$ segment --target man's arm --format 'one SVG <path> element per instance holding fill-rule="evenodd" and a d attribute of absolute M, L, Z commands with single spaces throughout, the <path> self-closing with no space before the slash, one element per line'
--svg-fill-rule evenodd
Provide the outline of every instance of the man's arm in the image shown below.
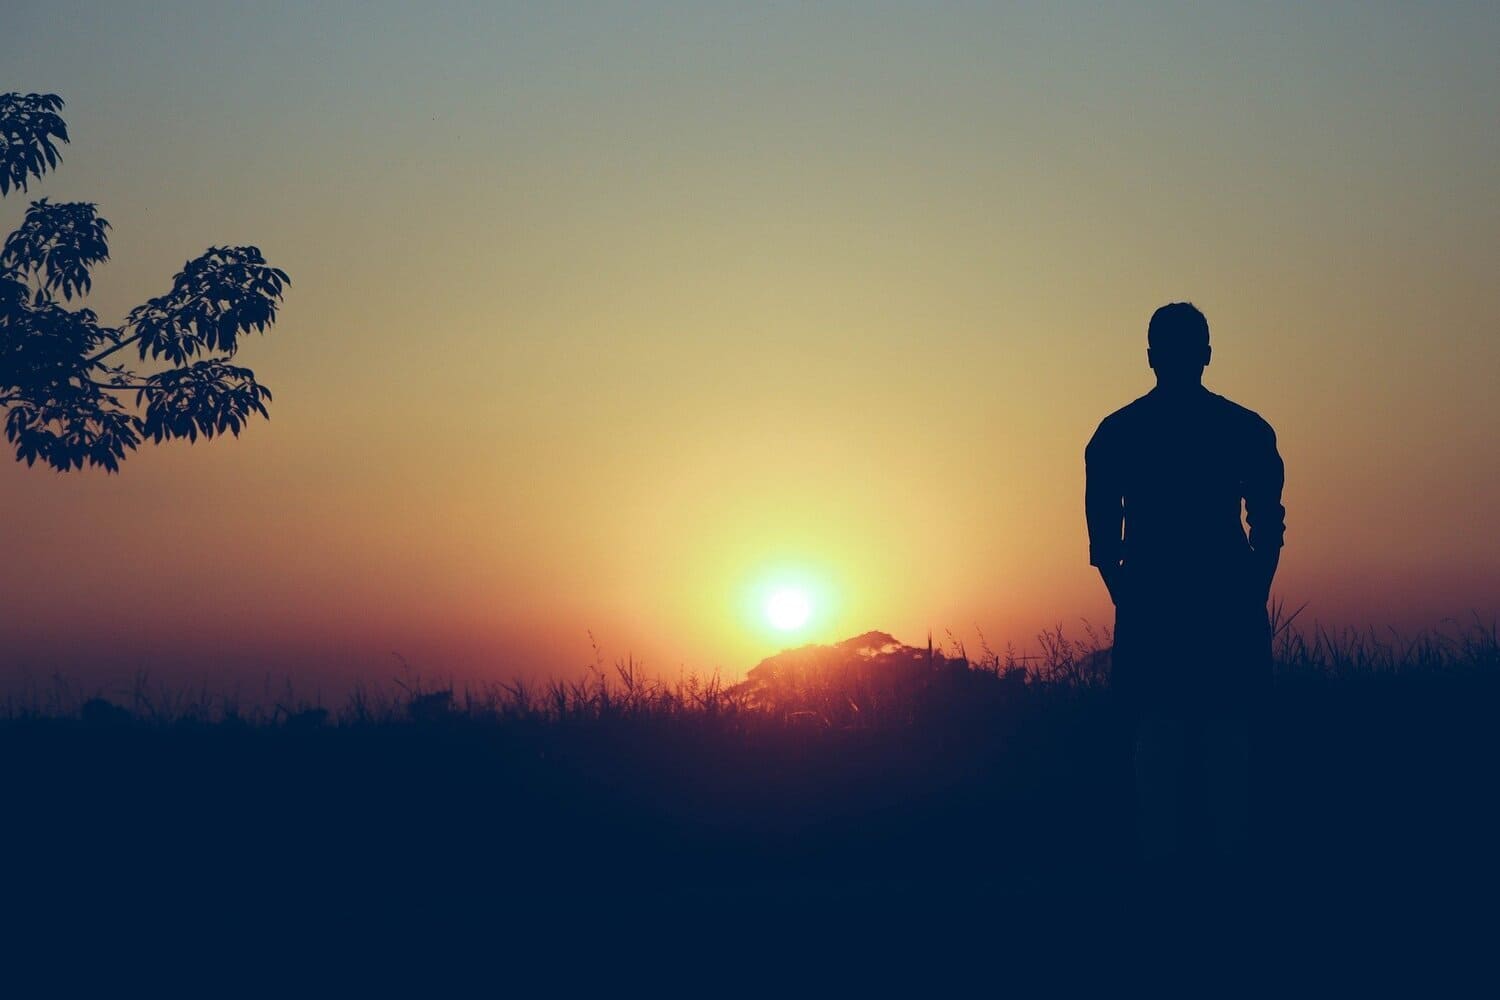
<path fill-rule="evenodd" d="M 1123 490 L 1109 436 L 1102 424 L 1089 442 L 1085 451 L 1086 480 L 1085 497 L 1085 510 L 1089 541 L 1090 564 L 1097 568 L 1113 602 L 1118 606 L 1120 597 L 1120 566 L 1123 553 L 1122 531 L 1123 521 Z"/>
<path fill-rule="evenodd" d="M 1278 566 L 1285 533 L 1285 510 L 1282 499 L 1285 476 L 1284 463 L 1278 452 L 1274 430 L 1262 421 L 1257 431 L 1244 489 L 1246 520 L 1249 530 L 1249 542 L 1255 558 L 1257 592 L 1267 602 Z"/>

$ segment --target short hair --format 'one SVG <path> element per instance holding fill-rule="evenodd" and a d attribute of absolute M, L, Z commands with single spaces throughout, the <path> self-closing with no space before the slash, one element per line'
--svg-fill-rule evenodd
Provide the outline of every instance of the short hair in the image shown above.
<path fill-rule="evenodd" d="M 1191 302 L 1176 302 L 1162 306 L 1153 313 L 1148 326 L 1148 346 L 1154 350 L 1159 349 L 1170 351 L 1208 346 L 1209 342 L 1209 329 L 1205 316 Z"/>

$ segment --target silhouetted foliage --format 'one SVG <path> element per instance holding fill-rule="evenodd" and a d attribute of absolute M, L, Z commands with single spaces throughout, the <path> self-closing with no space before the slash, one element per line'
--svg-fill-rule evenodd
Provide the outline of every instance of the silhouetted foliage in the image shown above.
<path fill-rule="evenodd" d="M 265 331 L 275 320 L 289 276 L 268 263 L 256 246 L 214 247 L 185 264 L 168 291 L 131 310 L 121 327 L 102 326 L 93 310 L 62 305 L 92 290 L 91 268 L 109 260 L 108 223 L 90 202 L 53 203 L 44 197 L 31 203 L 20 226 L 7 237 L 0 252 L 0 406 L 6 406 L 5 435 L 28 466 L 40 460 L 62 472 L 88 464 L 116 472 L 120 461 L 145 438 L 155 441 L 239 432 L 253 413 L 265 417 L 271 395 L 250 369 L 229 364 L 244 334 Z M 54 140 L 69 142 L 57 95 L 13 94 L 0 95 L 0 194 L 19 189 L 61 162 Z M 141 361 L 164 361 L 171 367 L 156 372 L 131 369 L 115 356 L 132 345 Z"/>
<path fill-rule="evenodd" d="M 776 713 L 790 719 L 801 718 L 828 726 L 872 725 L 907 717 L 921 706 L 923 699 L 962 674 L 967 680 L 970 664 L 961 656 L 950 657 L 930 646 L 925 649 L 903 644 L 885 632 L 873 631 L 830 645 L 811 644 L 783 651 L 767 658 L 748 671 L 746 681 L 729 689 L 731 696 L 742 697 L 749 707 Z"/>
<path fill-rule="evenodd" d="M 58 113 L 65 102 L 56 95 L 8 93 L 0 96 L 0 123 L 4 136 L 4 146 L 0 153 L 0 195 L 8 194 L 12 186 L 25 191 L 30 177 L 38 177 L 58 164 L 60 157 L 53 139 L 69 142 L 65 124 Z"/>

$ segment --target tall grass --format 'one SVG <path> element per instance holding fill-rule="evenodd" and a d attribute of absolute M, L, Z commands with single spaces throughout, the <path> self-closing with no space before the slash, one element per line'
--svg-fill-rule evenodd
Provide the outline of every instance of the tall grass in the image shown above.
<path fill-rule="evenodd" d="M 390 681 L 359 681 L 340 704 L 326 705 L 319 692 L 303 696 L 288 680 L 274 686 L 268 678 L 258 693 L 216 692 L 203 685 L 173 688 L 140 671 L 123 690 L 89 689 L 64 676 L 26 677 L 0 700 L 0 721 L 74 720 L 91 725 L 174 726 L 207 725 L 304 728 L 409 725 L 587 725 L 652 722 L 735 727 L 887 728 L 909 726 L 948 712 L 981 709 L 1012 698 L 1096 690 L 1108 686 L 1110 634 L 1084 623 L 1078 636 L 1058 625 L 1036 636 L 1037 654 L 1021 655 L 1012 645 L 995 652 L 981 633 L 977 651 L 950 635 L 946 643 L 928 646 L 925 658 L 910 647 L 901 671 L 843 668 L 790 672 L 772 690 L 746 682 L 729 684 L 717 673 L 666 678 L 648 672 L 631 656 L 606 666 L 601 655 L 578 678 L 535 681 L 520 679 L 478 683 L 433 682 L 405 663 Z M 1441 627 L 1405 636 L 1394 630 L 1297 628 L 1300 609 L 1290 612 L 1279 602 L 1272 606 L 1274 673 L 1284 683 L 1394 676 L 1500 675 L 1500 633 L 1495 620 L 1445 621 Z"/>

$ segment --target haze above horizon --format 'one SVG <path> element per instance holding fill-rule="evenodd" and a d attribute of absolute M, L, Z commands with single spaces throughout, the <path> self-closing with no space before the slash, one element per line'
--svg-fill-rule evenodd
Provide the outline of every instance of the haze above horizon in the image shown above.
<path fill-rule="evenodd" d="M 57 171 L 0 203 L 0 228 L 9 233 L 32 198 L 95 201 L 112 224 L 112 255 L 86 304 L 114 323 L 210 244 L 253 243 L 295 279 L 275 329 L 239 354 L 276 394 L 271 418 L 234 439 L 140 450 L 116 477 L 0 465 L 9 570 L 0 581 L 2 680 L 18 671 L 292 673 L 311 682 L 391 669 L 391 650 L 435 673 L 566 669 L 591 661 L 590 640 L 658 667 L 743 670 L 790 641 L 835 641 L 877 628 L 914 643 L 930 629 L 1020 642 L 1055 622 L 1110 621 L 1107 599 L 1086 559 L 1082 448 L 1101 417 L 1148 390 L 1145 322 L 1164 301 L 1193 300 L 1209 317 L 1215 354 L 1205 382 L 1274 423 L 1287 466 L 1288 543 L 1276 591 L 1327 623 L 1413 627 L 1500 606 L 1500 535 L 1486 526 L 1500 488 L 1494 372 L 1500 371 L 1500 129 L 1500 15 L 1494 5 L 1164 5 L 821 5 L 815 10 L 731 3 L 596 5 L 358 3 L 279 11 L 243 5 L 18 3 L 4 14 L 0 89 L 60 93 L 72 140 Z"/>

